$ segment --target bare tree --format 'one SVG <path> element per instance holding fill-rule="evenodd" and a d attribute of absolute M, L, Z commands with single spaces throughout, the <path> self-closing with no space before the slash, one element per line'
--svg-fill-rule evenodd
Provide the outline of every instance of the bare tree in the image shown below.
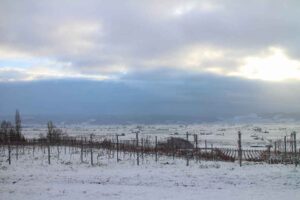
<path fill-rule="evenodd" d="M 8 133 L 9 133 L 8 129 L 8 125 L 7 121 L 3 120 L 1 123 L 0 129 L 1 141 L 2 142 L 6 143 L 8 140 Z"/>
<path fill-rule="evenodd" d="M 21 119 L 20 114 L 18 110 L 16 110 L 15 117 L 15 127 L 17 139 L 20 140 L 21 138 L 21 130 L 22 128 L 21 123 Z"/>
<path fill-rule="evenodd" d="M 8 127 L 8 122 L 4 120 L 1 122 L 1 133 L 3 133 L 7 134 L 7 127 L 8 129 L 7 125 Z"/>
<path fill-rule="evenodd" d="M 55 127 L 55 126 L 52 121 L 49 121 L 47 124 L 48 129 L 47 138 L 50 142 L 55 143 L 61 142 L 60 141 L 65 134 L 61 129 Z"/>
<path fill-rule="evenodd" d="M 55 128 L 52 122 L 53 121 L 49 121 L 47 124 L 48 129 L 47 138 L 47 139 L 51 141 L 52 140 L 53 132 L 54 128 Z"/>
<path fill-rule="evenodd" d="M 3 142 L 8 142 L 8 138 L 9 139 L 13 141 L 15 141 L 16 137 L 15 136 L 15 131 L 11 123 L 12 122 L 6 121 L 5 120 L 1 122 L 1 138 L 5 141 Z"/>

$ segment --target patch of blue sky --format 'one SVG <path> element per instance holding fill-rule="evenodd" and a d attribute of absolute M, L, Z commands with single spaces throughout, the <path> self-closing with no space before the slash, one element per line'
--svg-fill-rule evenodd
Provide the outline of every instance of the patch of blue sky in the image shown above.
<path fill-rule="evenodd" d="M 1 59 L 0 57 L 0 68 L 14 67 L 21 68 L 25 69 L 28 68 L 35 66 L 40 65 L 44 63 L 48 63 L 49 61 L 49 59 L 43 58 L 38 58 L 20 59 Z"/>
<path fill-rule="evenodd" d="M 27 60 L 15 59 L 0 59 L 0 67 L 13 67 L 26 68 L 31 67 L 35 62 L 36 64 L 36 60 L 31 59 Z"/>

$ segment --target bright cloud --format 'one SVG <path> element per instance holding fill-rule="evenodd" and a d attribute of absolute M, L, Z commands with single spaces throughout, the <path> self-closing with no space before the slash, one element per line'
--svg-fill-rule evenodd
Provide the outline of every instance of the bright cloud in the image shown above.
<path fill-rule="evenodd" d="M 244 77 L 252 79 L 259 79 L 269 81 L 281 81 L 285 80 L 292 79 L 300 80 L 300 61 L 289 58 L 283 50 L 279 48 L 270 48 L 268 52 L 263 55 L 259 56 L 253 56 L 244 58 L 245 65 L 241 66 L 238 72 L 234 72 L 231 74 Z"/>
<path fill-rule="evenodd" d="M 19 80 L 31 80 L 63 78 L 80 78 L 97 80 L 121 78 L 125 73 L 135 73 L 144 70 L 166 69 L 170 71 L 182 70 L 188 73 L 210 73 L 222 76 L 236 76 L 241 78 L 256 79 L 268 81 L 300 80 L 299 67 L 300 57 L 299 38 L 300 28 L 298 20 L 300 16 L 298 9 L 299 1 L 253 1 L 245 3 L 236 0 L 226 1 L 188 0 L 162 1 L 108 1 L 88 0 L 84 2 L 78 1 L 74 2 L 54 0 L 50 2 L 30 0 L 25 2 L 19 1 L 2 0 L 0 8 L 0 76 L 2 81 Z M 268 51 L 261 55 L 262 51 Z"/>
<path fill-rule="evenodd" d="M 87 79 L 91 80 L 100 81 L 109 79 L 113 79 L 113 77 L 105 76 L 106 75 L 88 74 L 80 73 L 72 69 L 69 63 L 61 63 L 48 60 L 45 60 L 37 62 L 33 62 L 32 66 L 24 68 L 24 67 L 9 66 L 0 68 L 0 82 L 4 82 L 27 81 L 39 80 L 60 79 Z"/>

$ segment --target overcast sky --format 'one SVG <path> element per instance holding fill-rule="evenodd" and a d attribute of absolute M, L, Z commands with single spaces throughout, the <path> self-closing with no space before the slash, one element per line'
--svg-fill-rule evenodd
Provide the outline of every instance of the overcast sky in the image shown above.
<path fill-rule="evenodd" d="M 7 114 L 18 108 L 29 114 L 65 113 L 74 114 L 86 113 L 103 114 L 151 114 L 211 116 L 218 117 L 253 113 L 278 112 L 300 112 L 298 102 L 300 95 L 300 20 L 300 1 L 278 0 L 256 0 L 250 1 L 228 0 L 175 0 L 131 1 L 111 0 L 107 1 L 93 0 L 53 0 L 49 1 L 39 0 L 16 1 L 8 0 L 0 0 L 0 92 L 5 95 L 0 97 L 0 113 Z"/>

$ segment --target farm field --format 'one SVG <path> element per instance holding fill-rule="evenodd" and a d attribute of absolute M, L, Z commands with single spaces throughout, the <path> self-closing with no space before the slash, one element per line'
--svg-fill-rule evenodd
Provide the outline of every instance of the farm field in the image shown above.
<path fill-rule="evenodd" d="M 242 137 L 243 148 L 249 148 L 252 146 L 263 147 L 277 140 L 282 140 L 284 136 L 289 136 L 292 131 L 300 132 L 300 126 L 296 123 L 268 123 L 246 124 L 234 124 L 220 123 L 200 124 L 182 125 L 178 124 L 162 125 L 93 125 L 84 123 L 82 124 L 74 124 L 70 125 L 58 124 L 57 127 L 61 128 L 65 133 L 71 136 L 82 136 L 89 137 L 90 133 L 96 136 L 102 136 L 114 138 L 118 134 L 125 134 L 120 139 L 135 139 L 136 132 L 139 132 L 139 136 L 153 140 L 156 135 L 160 140 L 169 137 L 180 137 L 186 139 L 186 133 L 189 133 L 189 141 L 193 142 L 193 135 L 198 134 L 199 147 L 204 146 L 204 141 L 207 140 L 209 146 L 212 144 L 217 147 L 237 148 L 238 131 L 241 131 Z M 47 129 L 46 124 L 40 125 L 32 124 L 23 128 L 23 133 L 26 138 L 36 138 L 47 133 Z"/>
<path fill-rule="evenodd" d="M 139 166 L 135 165 L 134 159 L 124 159 L 117 163 L 114 159 L 110 159 L 104 154 L 97 159 L 97 163 L 91 167 L 88 162 L 80 163 L 79 158 L 79 153 L 75 153 L 71 155 L 62 153 L 60 158 L 53 158 L 51 165 L 48 165 L 46 156 L 42 154 L 42 151 L 38 151 L 34 157 L 30 154 L 19 155 L 19 160 L 15 161 L 9 166 L 2 154 L 0 160 L 0 187 L 1 199 L 10 200 L 33 199 L 107 199 L 180 199 L 254 199 L 258 200 L 269 199 L 276 200 L 284 199 L 297 200 L 300 194 L 300 174 L 298 169 L 291 165 L 275 165 L 248 163 L 244 163 L 244 167 L 239 167 L 237 163 L 232 163 L 205 161 L 198 162 L 194 161 L 187 167 L 184 160 L 161 157 L 158 163 L 154 162 L 152 157 L 146 158 Z"/>
<path fill-rule="evenodd" d="M 244 162 L 241 168 L 237 162 L 206 161 L 202 160 L 191 160 L 188 167 L 185 159 L 161 155 L 156 163 L 154 156 L 145 154 L 138 167 L 136 164 L 135 153 L 119 152 L 119 163 L 116 159 L 116 152 L 103 149 L 94 149 L 94 166 L 90 164 L 89 152 L 85 153 L 82 163 L 80 148 L 66 147 L 61 146 L 58 155 L 56 146 L 51 146 L 51 165 L 48 164 L 47 155 L 47 150 L 37 147 L 34 154 L 31 146 L 25 146 L 23 150 L 20 146 L 18 159 L 16 159 L 15 149 L 12 149 L 12 165 L 7 164 L 7 150 L 1 148 L 0 167 L 0 189 L 1 199 L 13 200 L 24 199 L 135 199 L 218 199 L 226 200 L 231 199 L 263 199 L 279 200 L 284 198 L 293 200 L 300 196 L 300 176 L 299 169 L 293 165 L 273 164 L 250 162 Z M 253 145 L 265 145 L 276 139 L 279 139 L 291 131 L 298 130 L 297 125 L 219 125 L 215 124 L 211 126 L 207 125 L 150 125 L 138 126 L 134 125 L 126 126 L 84 126 L 74 125 L 64 128 L 68 135 L 79 136 L 92 134 L 96 136 L 115 137 L 115 134 L 124 133 L 127 139 L 134 138 L 135 132 L 139 130 L 141 138 L 157 136 L 162 139 L 172 136 L 186 138 L 186 132 L 198 135 L 202 139 L 221 147 L 236 147 L 237 132 L 241 131 L 243 135 L 243 145 L 249 148 Z M 46 133 L 44 126 L 26 127 L 23 132 L 26 137 L 36 138 L 42 133 Z M 253 134 L 262 139 L 254 139 Z"/>

